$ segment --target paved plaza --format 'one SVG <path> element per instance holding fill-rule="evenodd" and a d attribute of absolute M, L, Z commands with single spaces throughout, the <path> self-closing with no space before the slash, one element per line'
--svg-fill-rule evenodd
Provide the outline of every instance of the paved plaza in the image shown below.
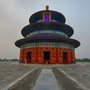
<path fill-rule="evenodd" d="M 34 64 L 36 65 L 25 64 L 21 64 L 17 62 L 0 62 L 0 90 L 90 90 L 90 64 L 88 63 L 81 63 L 65 65 L 46 65 L 48 64 L 44 65 L 40 65 Z"/>

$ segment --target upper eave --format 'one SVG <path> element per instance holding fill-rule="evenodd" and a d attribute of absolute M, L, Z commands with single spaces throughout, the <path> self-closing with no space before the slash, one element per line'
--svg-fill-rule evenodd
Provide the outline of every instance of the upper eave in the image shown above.
<path fill-rule="evenodd" d="M 51 19 L 55 20 L 62 23 L 65 23 L 66 19 L 65 19 L 64 15 L 56 11 L 50 10 L 41 10 L 43 11 L 39 11 L 31 15 L 31 16 L 29 20 L 29 21 L 31 24 L 37 22 L 38 20 L 42 20 L 43 18 L 43 13 L 48 12 L 52 13 L 51 14 Z"/>

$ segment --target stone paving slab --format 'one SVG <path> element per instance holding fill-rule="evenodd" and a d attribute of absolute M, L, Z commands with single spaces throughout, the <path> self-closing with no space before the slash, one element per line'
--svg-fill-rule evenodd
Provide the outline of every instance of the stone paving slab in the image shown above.
<path fill-rule="evenodd" d="M 14 81 L 18 78 L 22 76 L 26 73 L 33 69 L 35 67 L 23 64 L 20 64 L 17 62 L 18 63 L 14 62 L 0 62 L 0 90 L 1 90 L 1 88 L 5 87 L 9 84 Z"/>
<path fill-rule="evenodd" d="M 40 69 L 44 68 L 45 69 L 51 69 L 52 67 L 59 68 L 71 76 L 82 84 L 89 88 L 90 90 L 90 63 L 84 63 L 70 64 L 60 65 L 62 64 L 58 65 L 60 64 L 47 65 L 31 64 L 33 65 L 27 64 L 20 64 L 17 62 L 0 62 L 0 89 L 6 86 L 17 79 L 18 78 L 20 77 L 31 70 L 35 67 L 38 67 Z M 62 75 L 62 73 L 56 71 L 57 74 L 54 74 L 58 77 L 57 79 L 58 83 L 62 90 L 65 90 L 65 89 L 62 88 L 62 83 L 65 87 L 66 84 L 68 88 L 69 87 L 70 87 L 71 83 L 69 86 L 68 84 L 68 82 L 71 82 L 71 81 L 69 81 L 65 79 L 67 77 L 62 77 L 65 75 Z M 52 87 L 54 88 L 52 85 L 41 85 L 40 83 L 41 87 L 42 87 L 46 88 L 44 89 L 47 90 L 48 87 L 48 90 L 51 89 L 52 89 Z M 44 76 L 45 77 L 44 81 L 47 77 L 49 78 L 51 77 L 47 75 L 47 76 L 48 77 Z M 66 90 L 74 90 L 74 89 L 69 89 L 71 88 L 67 89 Z M 44 84 L 46 83 L 41 81 L 39 81 Z M 72 85 L 73 87 L 74 83 L 73 85 L 74 82 L 72 82 Z M 23 90 L 21 89 L 23 88 L 19 89 L 17 90 Z M 34 77 L 36 78 L 36 74 Z M 60 80 L 58 79 L 62 79 L 62 81 Z M 41 73 L 44 74 L 44 73 L 45 72 Z M 75 90 L 78 90 L 76 88 Z M 38 88 L 40 88 L 39 86 Z M 26 90 L 25 88 L 24 90 Z M 53 89 L 55 90 L 57 89 Z M 47 71 L 48 73 L 48 70 Z M 42 77 L 43 79 L 43 76 Z"/>
<path fill-rule="evenodd" d="M 51 69 L 43 69 L 41 72 L 41 73 L 37 80 L 34 88 L 32 89 L 35 90 L 61 90 L 59 87 L 55 77 Z"/>
<path fill-rule="evenodd" d="M 61 69 L 65 72 L 71 76 L 75 79 L 86 87 L 90 89 L 90 63 L 79 63 L 73 66 L 68 66 L 60 67 L 60 69 Z"/>
<path fill-rule="evenodd" d="M 10 88 L 7 90 L 31 90 L 35 85 L 35 83 L 40 73 L 41 69 L 36 69 L 30 73 L 25 77 L 14 85 Z"/>
<path fill-rule="evenodd" d="M 63 73 L 56 68 L 53 68 L 53 71 L 58 83 L 61 88 L 61 90 L 84 90 L 78 86 L 75 82 L 70 79 Z"/>

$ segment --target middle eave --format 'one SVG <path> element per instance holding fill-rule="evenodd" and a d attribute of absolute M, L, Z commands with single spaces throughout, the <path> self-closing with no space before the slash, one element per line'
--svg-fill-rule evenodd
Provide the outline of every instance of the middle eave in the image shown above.
<path fill-rule="evenodd" d="M 25 37 L 30 33 L 35 32 L 33 31 L 47 30 L 54 30 L 58 31 L 63 32 L 69 36 L 70 38 L 72 36 L 74 32 L 72 28 L 73 27 L 71 27 L 68 25 L 62 23 L 56 22 L 37 22 L 39 23 L 30 24 L 24 27 L 21 32 L 24 37 Z"/>

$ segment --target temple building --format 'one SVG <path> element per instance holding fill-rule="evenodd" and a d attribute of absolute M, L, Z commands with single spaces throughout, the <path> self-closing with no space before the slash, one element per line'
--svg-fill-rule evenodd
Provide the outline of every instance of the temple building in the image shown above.
<path fill-rule="evenodd" d="M 20 48 L 20 62 L 24 63 L 33 64 L 70 64 L 75 63 L 75 47 L 76 49 L 79 45 L 80 47 L 80 42 L 76 40 L 70 38 L 73 34 L 74 32 L 72 28 L 68 25 L 65 24 L 66 20 L 63 14 L 60 13 L 56 11 L 49 10 L 49 6 L 47 4 L 46 9 L 46 10 L 39 11 L 31 15 L 31 16 L 29 20 L 30 24 L 24 27 L 21 32 L 24 37 L 24 38 L 19 40 L 15 42 L 15 45 Z"/>

